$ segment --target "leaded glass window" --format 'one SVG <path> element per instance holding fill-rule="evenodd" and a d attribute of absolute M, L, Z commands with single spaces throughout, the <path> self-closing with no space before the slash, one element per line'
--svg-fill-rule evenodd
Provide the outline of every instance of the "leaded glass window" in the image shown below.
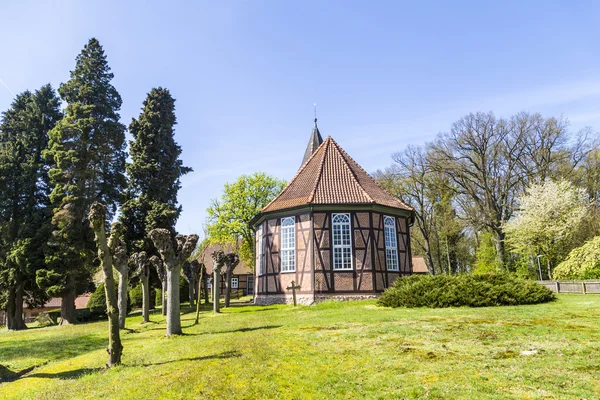
<path fill-rule="evenodd" d="M 333 270 L 352 270 L 352 248 L 351 231 L 350 214 L 333 214 L 332 217 L 333 241 Z"/>
<path fill-rule="evenodd" d="M 287 217 L 281 219 L 281 251 L 280 255 L 281 257 L 281 272 L 295 272 L 295 217 Z"/>
<path fill-rule="evenodd" d="M 386 257 L 387 269 L 391 271 L 399 271 L 397 241 L 395 218 L 388 216 L 384 216 L 384 233 L 385 239 Z"/>

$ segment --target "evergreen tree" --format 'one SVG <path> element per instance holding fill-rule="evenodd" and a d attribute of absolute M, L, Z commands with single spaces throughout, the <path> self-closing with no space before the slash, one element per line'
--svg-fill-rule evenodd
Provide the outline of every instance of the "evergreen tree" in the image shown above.
<path fill-rule="evenodd" d="M 77 288 L 86 285 L 90 278 L 95 258 L 94 236 L 87 219 L 90 206 L 95 200 L 109 206 L 108 219 L 112 217 L 121 199 L 121 192 L 126 184 L 125 173 L 125 126 L 119 122 L 119 112 L 122 102 L 120 95 L 111 84 L 113 75 L 110 71 L 103 48 L 96 39 L 92 38 L 76 58 L 76 65 L 68 82 L 60 86 L 59 93 L 62 99 L 67 102 L 66 115 L 50 133 L 50 144 L 45 156 L 55 164 L 49 173 L 53 190 L 50 197 L 54 208 L 53 222 L 54 226 L 49 252 L 46 257 L 47 269 L 38 272 L 38 282 L 51 296 L 62 296 L 61 323 L 73 322 L 74 301 Z"/>
<path fill-rule="evenodd" d="M 181 147 L 174 141 L 174 127 L 176 123 L 175 108 L 175 101 L 167 89 L 161 87 L 152 89 L 143 103 L 142 111 L 138 118 L 132 120 L 129 129 L 134 139 L 130 144 L 130 155 L 133 163 L 127 165 L 129 180 L 127 199 L 122 208 L 122 219 L 127 229 L 127 241 L 133 251 L 145 251 L 150 255 L 158 255 L 147 235 L 154 228 L 164 228 L 174 233 L 174 227 L 182 209 L 177 203 L 177 195 L 181 185 L 179 178 L 193 169 L 185 167 L 180 159 Z"/>
<path fill-rule="evenodd" d="M 49 84 L 32 93 L 27 91 L 17 96 L 10 109 L 3 114 L 0 126 L 0 212 L 0 288 L 7 317 L 6 322 L 9 329 L 26 329 L 22 316 L 22 308 L 24 299 L 31 305 L 39 305 L 45 303 L 46 297 L 37 287 L 35 279 L 36 271 L 44 267 L 44 259 L 43 248 L 49 236 L 51 211 L 49 205 L 48 167 L 41 156 L 48 144 L 48 133 L 62 116 L 59 107 L 60 101 Z"/>

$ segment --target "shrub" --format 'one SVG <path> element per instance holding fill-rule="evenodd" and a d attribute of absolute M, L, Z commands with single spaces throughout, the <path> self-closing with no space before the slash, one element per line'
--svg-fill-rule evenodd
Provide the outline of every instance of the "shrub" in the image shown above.
<path fill-rule="evenodd" d="M 434 308 L 467 306 L 478 307 L 529 304 L 537 304 L 551 301 L 555 299 L 554 293 L 547 288 L 535 282 L 523 280 L 504 273 L 488 273 L 484 274 L 433 275 L 416 275 L 396 280 L 392 286 L 385 291 L 378 301 L 379 305 L 391 307 L 427 307 Z"/>
<path fill-rule="evenodd" d="M 573 249 L 569 254 L 565 261 L 561 262 L 554 270 L 554 279 L 600 279 L 600 236 L 597 236 L 580 247 Z"/>
<path fill-rule="evenodd" d="M 142 287 L 141 283 L 129 289 L 129 297 L 131 301 L 131 306 L 134 308 L 142 308 L 143 304 L 143 298 Z M 154 288 L 150 288 L 150 309 L 154 308 L 155 301 L 155 297 Z"/>
<path fill-rule="evenodd" d="M 102 318 L 107 317 L 106 297 L 105 296 L 104 283 L 100 283 L 90 297 L 88 301 L 87 307 L 90 313 L 90 318 Z M 131 303 L 131 299 L 128 295 L 127 314 L 131 311 L 132 307 Z M 117 290 L 118 282 L 119 281 L 115 280 L 115 290 Z"/>

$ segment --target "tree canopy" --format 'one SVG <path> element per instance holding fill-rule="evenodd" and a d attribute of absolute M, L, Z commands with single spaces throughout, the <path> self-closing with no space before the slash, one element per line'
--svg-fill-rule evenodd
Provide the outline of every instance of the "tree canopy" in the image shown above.
<path fill-rule="evenodd" d="M 233 183 L 225 183 L 221 199 L 213 199 L 211 204 L 207 211 L 208 217 L 208 225 L 207 229 L 209 241 L 213 243 L 224 244 L 233 244 L 236 248 L 239 242 L 240 257 L 249 267 L 254 268 L 254 232 L 250 222 L 255 215 L 280 193 L 286 182 L 260 172 L 250 175 L 242 175 Z"/>

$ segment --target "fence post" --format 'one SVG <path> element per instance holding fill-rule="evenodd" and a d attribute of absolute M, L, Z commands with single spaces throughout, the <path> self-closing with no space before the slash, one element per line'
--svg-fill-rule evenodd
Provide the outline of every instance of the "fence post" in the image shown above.
<path fill-rule="evenodd" d="M 560 293 L 560 289 L 559 282 L 557 281 L 555 281 L 556 292 L 559 293 Z"/>
<path fill-rule="evenodd" d="M 584 281 L 582 281 L 582 293 L 585 294 L 586 294 L 586 285 Z"/>

